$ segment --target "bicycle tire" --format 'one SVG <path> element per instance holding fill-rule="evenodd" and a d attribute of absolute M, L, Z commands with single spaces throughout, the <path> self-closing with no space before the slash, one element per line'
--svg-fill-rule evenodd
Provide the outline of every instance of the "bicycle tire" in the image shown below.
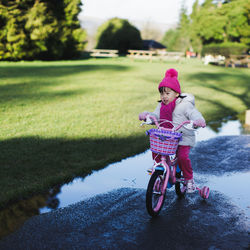
<path fill-rule="evenodd" d="M 163 184 L 164 180 L 163 175 L 163 171 L 156 170 L 152 175 L 149 181 L 146 194 L 146 207 L 148 212 L 150 216 L 154 217 L 158 215 L 161 210 L 162 207 L 165 199 L 165 190 L 163 193 L 162 190 L 161 191 Z"/>
<path fill-rule="evenodd" d="M 185 188 L 183 192 L 183 183 L 181 183 L 177 181 L 176 180 L 175 187 L 175 191 L 178 197 L 179 199 L 180 197 L 180 199 L 184 197 L 186 193 L 186 189 Z M 176 178 L 179 179 L 182 177 L 181 170 L 180 172 L 176 172 Z"/>

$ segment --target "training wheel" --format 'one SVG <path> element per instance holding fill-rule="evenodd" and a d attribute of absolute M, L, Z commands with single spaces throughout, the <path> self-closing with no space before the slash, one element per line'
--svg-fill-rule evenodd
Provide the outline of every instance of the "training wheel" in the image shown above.
<path fill-rule="evenodd" d="M 209 191 L 209 187 L 205 186 L 203 188 L 199 189 L 199 195 L 204 199 L 208 199 L 210 190 Z"/>

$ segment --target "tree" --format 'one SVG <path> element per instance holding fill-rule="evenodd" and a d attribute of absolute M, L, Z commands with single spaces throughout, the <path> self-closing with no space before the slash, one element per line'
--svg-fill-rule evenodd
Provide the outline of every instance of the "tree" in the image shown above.
<path fill-rule="evenodd" d="M 203 45 L 214 43 L 237 42 L 242 42 L 244 41 L 247 45 L 247 41 L 249 38 L 249 9 L 250 1 L 240 0 L 228 1 L 221 5 L 217 5 L 213 4 L 211 0 L 206 0 L 202 6 L 199 12 L 193 15 L 192 30 L 195 30 L 196 35 L 201 38 Z"/>
<path fill-rule="evenodd" d="M 162 43 L 166 46 L 169 51 L 181 51 L 185 52 L 186 50 L 190 48 L 191 43 L 190 42 L 190 20 L 187 14 L 187 11 L 185 7 L 183 2 L 180 14 L 180 20 L 177 29 L 173 30 L 173 29 L 168 30 L 165 34 L 162 40 Z"/>
<path fill-rule="evenodd" d="M 222 14 L 222 12 L 219 13 L 213 9 L 209 9 L 211 10 L 202 10 L 200 14 L 199 23 L 197 24 L 198 28 L 197 30 L 198 32 L 198 36 L 201 37 L 202 41 L 203 44 L 216 43 L 220 43 L 225 41 L 226 39 L 225 26 L 227 20 L 226 16 Z M 201 19 L 202 15 L 206 15 L 206 18 L 202 18 Z"/>
<path fill-rule="evenodd" d="M 179 31 L 176 29 L 169 29 L 165 34 L 161 42 L 162 42 L 162 44 L 166 46 L 168 51 L 175 51 L 176 49 L 176 42 L 179 36 Z"/>
<path fill-rule="evenodd" d="M 97 35 L 97 43 L 96 48 L 101 49 L 118 49 L 120 54 L 124 54 L 126 53 L 128 49 L 141 49 L 142 47 L 142 41 L 141 36 L 139 30 L 129 23 L 127 20 L 118 18 L 113 18 L 107 21 L 98 28 Z"/>
<path fill-rule="evenodd" d="M 62 17 L 60 18 L 59 31 L 59 40 L 60 40 L 63 53 L 62 54 L 62 58 L 71 58 L 78 55 L 78 52 L 84 48 L 86 43 L 86 33 L 80 27 L 80 23 L 78 19 L 78 15 L 81 10 L 80 8 L 81 4 L 81 0 L 64 0 L 63 3 L 63 7 L 59 13 L 58 12 L 58 17 Z M 58 1 L 54 0 L 54 9 L 56 10 L 58 7 Z M 54 43 L 54 50 L 58 46 L 57 43 Z M 48 3 L 52 1 L 48 0 Z"/>
<path fill-rule="evenodd" d="M 0 33 L 0 58 L 13 58 L 17 60 L 26 55 L 24 51 L 28 44 L 28 42 L 25 38 L 25 31 L 23 25 L 25 18 L 22 14 L 20 7 L 22 7 L 22 3 L 14 1 L 4 2 L 7 5 L 0 4 L 0 21 L 1 19 L 0 28 L 1 26 Z"/>
<path fill-rule="evenodd" d="M 200 8 L 199 4 L 199 0 L 196 0 L 193 5 L 192 8 L 192 12 L 190 15 L 190 39 L 191 45 L 194 51 L 198 53 L 199 57 L 200 56 L 202 49 L 202 41 L 200 36 L 198 36 L 197 25 L 195 25 L 197 21 L 197 19 L 199 15 Z"/>
<path fill-rule="evenodd" d="M 227 39 L 227 41 L 237 42 L 239 43 L 241 42 L 247 45 L 250 45 L 250 1 L 236 0 L 228 4 L 223 5 L 223 14 L 227 15 L 227 22 L 225 28 Z"/>
<path fill-rule="evenodd" d="M 193 5 L 192 13 L 188 17 L 183 4 L 180 15 L 180 21 L 177 29 L 167 31 L 163 39 L 162 43 L 167 46 L 169 50 L 181 50 L 183 51 L 189 47 L 192 47 L 195 52 L 201 53 L 203 46 L 213 44 L 213 48 L 218 43 L 222 48 L 221 44 L 225 44 L 225 48 L 231 47 L 234 48 L 242 48 L 250 45 L 250 0 L 205 0 L 200 6 L 198 0 L 196 0 Z"/>
<path fill-rule="evenodd" d="M 206 9 L 210 9 L 211 7 L 213 10 L 215 5 L 213 4 L 214 0 L 205 0 L 203 4 L 202 5 L 203 8 Z"/>
<path fill-rule="evenodd" d="M 24 27 L 27 33 L 27 37 L 29 42 L 29 49 L 26 53 L 26 58 L 43 58 L 48 59 L 45 57 L 53 56 L 59 53 L 52 53 L 50 52 L 52 45 L 51 43 L 48 47 L 48 42 L 54 34 L 58 34 L 59 26 L 58 28 L 58 23 L 57 19 L 53 16 L 53 12 L 47 8 L 47 5 L 43 2 L 36 1 L 32 7 L 27 10 L 26 15 L 25 25 Z"/>
<path fill-rule="evenodd" d="M 238 27 L 238 30 L 241 36 L 240 41 L 245 44 L 249 46 L 247 47 L 250 47 L 250 1 L 248 0 L 248 1 L 244 3 L 244 7 L 243 16 L 244 16 L 246 21 L 245 22 L 242 26 Z"/>
<path fill-rule="evenodd" d="M 183 1 L 183 2 L 180 14 L 180 20 L 177 30 L 178 28 L 179 34 L 177 42 L 177 50 L 185 52 L 185 51 L 190 49 L 191 45 L 190 40 L 190 20 L 187 14 L 187 10 L 184 5 L 185 3 L 185 1 Z"/>
<path fill-rule="evenodd" d="M 18 1 L 12 0 L 6 1 L 2 0 L 0 4 L 0 59 L 5 60 L 38 59 L 46 59 L 46 60 L 71 58 L 77 55 L 80 49 L 81 49 L 85 46 L 86 32 L 80 28 L 80 24 L 77 17 L 80 10 L 81 0 L 26 0 Z"/>

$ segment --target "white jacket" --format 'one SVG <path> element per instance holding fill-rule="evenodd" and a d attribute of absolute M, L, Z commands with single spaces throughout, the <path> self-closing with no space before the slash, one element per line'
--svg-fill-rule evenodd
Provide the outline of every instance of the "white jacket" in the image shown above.
<path fill-rule="evenodd" d="M 186 97 L 182 98 L 177 98 L 176 103 L 176 105 L 172 115 L 173 123 L 174 126 L 177 126 L 183 122 L 189 120 L 196 120 L 201 119 L 205 121 L 205 120 L 201 114 L 195 107 L 195 99 L 193 95 L 192 94 L 182 93 L 181 95 Z M 182 139 L 179 143 L 179 145 L 195 146 L 195 132 L 182 127 L 182 128 L 177 131 L 182 133 Z M 160 115 L 160 113 L 161 103 L 159 103 L 154 112 L 150 113 L 150 114 L 155 116 L 159 121 Z"/>

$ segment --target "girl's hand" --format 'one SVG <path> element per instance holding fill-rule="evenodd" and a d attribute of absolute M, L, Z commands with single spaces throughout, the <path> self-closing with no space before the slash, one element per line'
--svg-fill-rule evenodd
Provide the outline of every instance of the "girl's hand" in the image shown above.
<path fill-rule="evenodd" d="M 146 121 L 146 117 L 149 113 L 150 112 L 145 112 L 147 111 L 140 113 L 139 116 L 139 120 L 141 120 Z"/>
<path fill-rule="evenodd" d="M 204 127 L 202 128 L 206 127 L 206 122 L 204 120 L 200 119 L 193 121 L 193 126 L 196 127 Z"/>

